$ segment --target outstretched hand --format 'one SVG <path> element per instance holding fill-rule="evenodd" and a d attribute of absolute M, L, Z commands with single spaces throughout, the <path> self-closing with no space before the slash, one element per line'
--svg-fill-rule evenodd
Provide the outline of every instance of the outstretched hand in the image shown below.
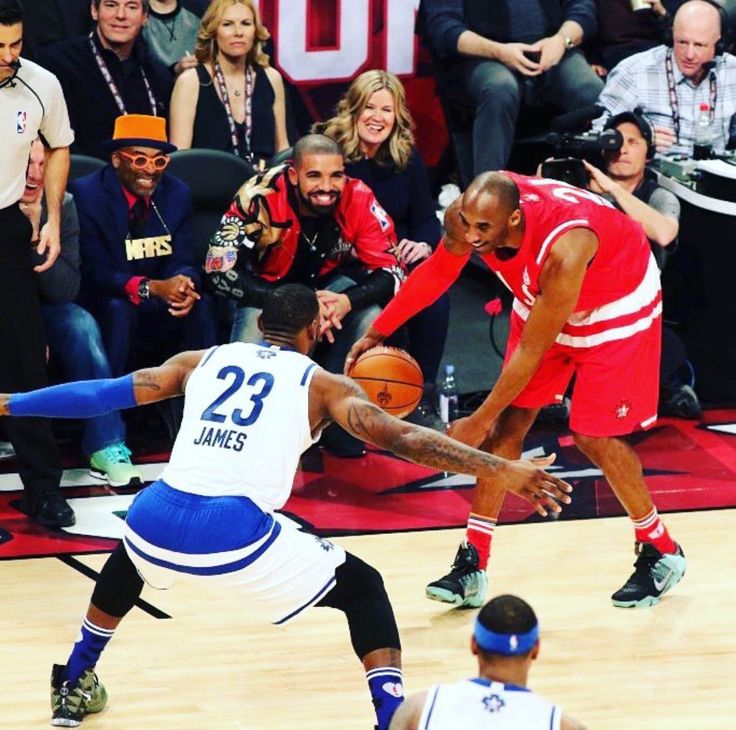
<path fill-rule="evenodd" d="M 507 490 L 516 494 L 531 504 L 535 511 L 543 517 L 548 516 L 548 510 L 557 513 L 562 512 L 560 502 L 570 505 L 571 499 L 568 495 L 572 490 L 572 486 L 563 480 L 548 473 L 544 469 L 552 464 L 556 458 L 556 454 L 551 454 L 545 457 L 541 457 L 508 461 L 501 466 L 501 482 Z"/>

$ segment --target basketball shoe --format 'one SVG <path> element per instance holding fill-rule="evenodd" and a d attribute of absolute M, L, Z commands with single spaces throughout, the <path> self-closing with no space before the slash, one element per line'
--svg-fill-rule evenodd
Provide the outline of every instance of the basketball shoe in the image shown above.
<path fill-rule="evenodd" d="M 486 572 L 479 568 L 479 558 L 476 548 L 470 543 L 463 541 L 459 548 L 449 573 L 438 580 L 427 585 L 426 594 L 428 598 L 458 606 L 475 608 L 479 607 L 484 603 L 488 584 Z"/>
<path fill-rule="evenodd" d="M 92 669 L 86 669 L 74 687 L 70 686 L 68 680 L 62 680 L 66 669 L 64 665 L 53 664 L 51 678 L 51 705 L 52 713 L 51 726 L 76 727 L 80 725 L 85 715 L 99 712 L 105 707 L 107 700 L 107 692 Z"/>
<path fill-rule="evenodd" d="M 636 543 L 635 551 L 637 558 L 634 564 L 635 570 L 626 583 L 611 596 L 613 605 L 617 607 L 646 607 L 654 605 L 660 601 L 662 596 L 679 582 L 686 572 L 687 562 L 681 547 L 677 544 L 677 552 L 662 554 L 652 545 L 648 543 Z"/>
<path fill-rule="evenodd" d="M 117 487 L 138 486 L 142 485 L 142 474 L 130 461 L 131 452 L 124 443 L 120 442 L 106 447 L 93 453 L 90 458 L 90 465 L 89 474 L 95 478 L 107 481 L 112 486 Z"/>

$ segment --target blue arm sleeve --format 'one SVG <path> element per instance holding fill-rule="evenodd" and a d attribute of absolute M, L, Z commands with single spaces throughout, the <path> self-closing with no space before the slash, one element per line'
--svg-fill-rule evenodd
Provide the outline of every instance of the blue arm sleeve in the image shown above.
<path fill-rule="evenodd" d="M 105 414 L 115 410 L 136 406 L 132 374 L 115 379 L 103 379 L 71 382 L 25 393 L 16 393 L 11 396 L 8 403 L 10 414 L 14 416 L 28 416 L 82 418 L 87 418 Z"/>

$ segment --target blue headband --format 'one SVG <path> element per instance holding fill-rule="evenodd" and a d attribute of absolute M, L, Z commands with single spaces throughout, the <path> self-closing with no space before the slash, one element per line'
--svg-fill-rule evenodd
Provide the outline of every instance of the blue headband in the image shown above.
<path fill-rule="evenodd" d="M 531 650 L 539 638 L 539 628 L 538 623 L 526 633 L 510 634 L 503 634 L 494 632 L 482 625 L 476 617 L 474 629 L 474 637 L 479 647 L 482 651 L 506 655 L 519 655 L 524 654 Z"/>

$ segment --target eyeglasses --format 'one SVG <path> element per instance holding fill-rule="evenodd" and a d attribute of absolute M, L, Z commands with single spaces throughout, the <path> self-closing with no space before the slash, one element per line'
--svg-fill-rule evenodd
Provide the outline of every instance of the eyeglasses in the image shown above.
<path fill-rule="evenodd" d="M 150 157 L 143 154 L 133 154 L 118 150 L 118 153 L 128 160 L 134 170 L 145 170 L 152 166 L 155 171 L 160 172 L 164 170 L 168 165 L 170 161 L 170 156 L 163 154 Z"/>

